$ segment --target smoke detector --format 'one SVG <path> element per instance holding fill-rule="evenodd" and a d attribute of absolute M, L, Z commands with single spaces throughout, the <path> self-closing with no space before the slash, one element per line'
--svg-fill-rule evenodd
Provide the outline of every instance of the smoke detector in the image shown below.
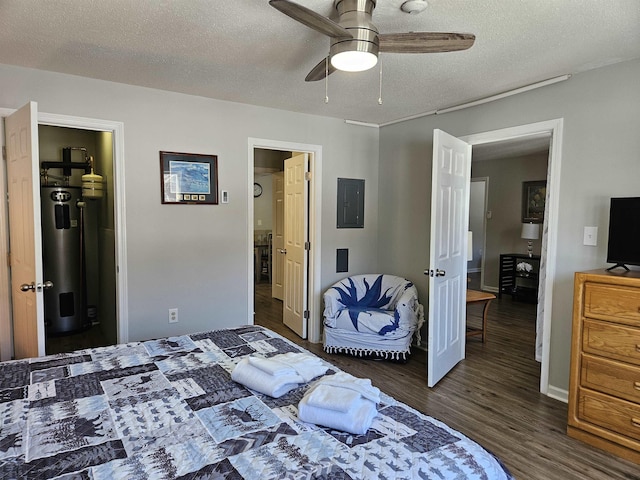
<path fill-rule="evenodd" d="M 412 15 L 422 13 L 428 6 L 427 0 L 408 0 L 401 5 L 401 10 Z"/>

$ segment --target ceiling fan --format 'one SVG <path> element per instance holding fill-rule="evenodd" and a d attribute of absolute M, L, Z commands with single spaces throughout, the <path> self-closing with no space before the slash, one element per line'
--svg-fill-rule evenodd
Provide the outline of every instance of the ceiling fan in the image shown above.
<path fill-rule="evenodd" d="M 270 5 L 297 21 L 331 38 L 329 55 L 315 66 L 304 79 L 308 82 L 321 80 L 336 70 L 351 71 L 364 71 L 376 65 L 379 52 L 392 53 L 429 53 L 458 51 L 470 48 L 475 40 L 475 35 L 462 33 L 416 32 L 380 34 L 372 20 L 372 14 L 377 0 L 335 0 L 335 8 L 339 16 L 338 23 L 290 0 L 270 0 Z"/>

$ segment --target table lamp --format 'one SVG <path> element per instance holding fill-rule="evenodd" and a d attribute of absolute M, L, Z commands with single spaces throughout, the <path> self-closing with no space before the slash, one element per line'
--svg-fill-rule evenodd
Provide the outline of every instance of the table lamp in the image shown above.
<path fill-rule="evenodd" d="M 528 239 L 527 249 L 529 257 L 532 257 L 532 240 L 538 240 L 540 233 L 540 224 L 528 223 L 522 223 L 521 239 Z"/>

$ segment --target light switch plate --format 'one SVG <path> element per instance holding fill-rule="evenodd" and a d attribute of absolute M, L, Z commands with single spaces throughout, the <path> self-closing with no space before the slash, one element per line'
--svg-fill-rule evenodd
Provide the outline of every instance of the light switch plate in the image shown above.
<path fill-rule="evenodd" d="M 597 233 L 598 227 L 592 226 L 584 226 L 584 232 L 583 245 L 590 246 L 597 246 Z"/>

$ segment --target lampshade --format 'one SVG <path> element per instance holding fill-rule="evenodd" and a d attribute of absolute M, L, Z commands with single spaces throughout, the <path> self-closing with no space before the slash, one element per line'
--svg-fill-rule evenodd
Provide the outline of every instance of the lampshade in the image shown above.
<path fill-rule="evenodd" d="M 524 239 L 534 240 L 539 238 L 540 234 L 540 224 L 528 223 L 523 223 L 522 225 L 521 238 Z"/>

